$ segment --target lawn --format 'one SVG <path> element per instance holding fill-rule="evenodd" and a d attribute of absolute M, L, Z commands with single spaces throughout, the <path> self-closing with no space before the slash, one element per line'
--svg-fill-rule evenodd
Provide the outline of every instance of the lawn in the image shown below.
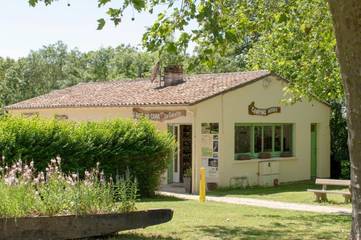
<path fill-rule="evenodd" d="M 221 203 L 214 203 L 210 202 L 203 204 L 196 201 L 160 197 L 158 198 L 138 203 L 138 209 L 159 208 L 170 208 L 174 209 L 174 217 L 172 221 L 168 223 L 144 229 L 136 230 L 122 233 L 118 236 L 110 239 L 117 240 L 148 240 L 152 239 L 167 240 L 190 239 L 204 240 L 221 239 L 258 239 L 296 240 L 319 239 L 336 240 L 347 239 L 348 233 L 350 229 L 351 217 L 349 216 L 325 215 L 306 213 L 251 207 Z"/>
<path fill-rule="evenodd" d="M 215 191 L 208 193 L 208 195 L 217 196 L 239 197 L 246 198 L 251 198 L 291 202 L 312 204 L 329 205 L 337 206 L 342 207 L 351 207 L 351 203 L 344 203 L 344 198 L 340 195 L 328 194 L 328 202 L 319 203 L 316 201 L 313 193 L 307 192 L 307 189 L 321 189 L 321 185 L 315 185 L 313 181 L 301 181 L 303 182 L 286 183 L 280 185 L 276 187 L 257 187 L 226 189 L 219 189 Z M 341 189 L 343 188 L 329 186 L 328 189 Z"/>

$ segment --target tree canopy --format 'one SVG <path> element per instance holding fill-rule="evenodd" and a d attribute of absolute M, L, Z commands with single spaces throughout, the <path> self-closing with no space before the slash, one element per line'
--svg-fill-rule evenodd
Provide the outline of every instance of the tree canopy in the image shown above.
<path fill-rule="evenodd" d="M 115 48 L 102 48 L 96 51 L 92 51 L 83 53 L 76 49 L 70 49 L 62 42 L 58 42 L 44 47 L 36 51 L 32 51 L 28 56 L 16 60 L 8 58 L 0 58 L 0 106 L 7 105 L 19 101 L 47 93 L 52 90 L 62 88 L 76 84 L 80 82 L 97 81 L 103 81 L 119 79 L 139 78 L 148 76 L 154 61 L 151 54 L 145 53 L 131 47 L 122 45 Z"/>
<path fill-rule="evenodd" d="M 150 52 L 156 52 L 161 60 L 168 54 L 177 55 L 184 55 L 191 43 L 196 45 L 194 55 L 186 65 L 193 71 L 202 63 L 202 67 L 220 71 L 225 66 L 228 70 L 243 69 L 268 69 L 291 81 L 289 91 L 294 95 L 290 102 L 305 96 L 312 97 L 316 95 L 326 101 L 343 99 L 343 90 L 335 51 L 336 43 L 333 31 L 331 16 L 326 2 L 322 0 L 288 0 L 280 1 L 246 0 L 237 1 L 227 0 L 130 0 L 123 1 L 115 0 L 98 0 L 98 7 L 105 8 L 108 19 L 98 19 L 98 29 L 102 29 L 106 23 L 110 21 L 117 25 L 121 23 L 125 9 L 132 8 L 139 12 L 144 11 L 154 12 L 158 5 L 167 6 L 166 10 L 159 12 L 157 20 L 152 24 L 144 34 L 143 39 L 144 47 Z M 28 0 L 31 6 L 36 6 L 40 1 L 50 5 L 54 0 Z M 109 7 L 118 4 L 119 8 Z M 227 62 L 227 56 L 233 60 Z"/>

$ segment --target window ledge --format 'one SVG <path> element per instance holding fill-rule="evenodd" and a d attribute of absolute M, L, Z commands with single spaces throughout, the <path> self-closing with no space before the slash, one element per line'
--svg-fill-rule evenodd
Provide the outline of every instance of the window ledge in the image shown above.
<path fill-rule="evenodd" d="M 274 157 L 267 159 L 261 159 L 255 158 L 257 159 L 243 160 L 234 160 L 233 163 L 234 164 L 252 163 L 264 162 L 273 161 L 283 161 L 296 160 L 298 159 L 294 156 L 290 157 Z"/>

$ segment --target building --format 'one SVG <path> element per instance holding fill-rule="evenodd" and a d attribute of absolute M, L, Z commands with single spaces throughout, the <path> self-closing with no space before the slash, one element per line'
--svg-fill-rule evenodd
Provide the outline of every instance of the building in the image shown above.
<path fill-rule="evenodd" d="M 151 119 L 159 129 L 172 132 L 177 140 L 178 148 L 171 160 L 165 182 L 171 183 L 183 182 L 183 173 L 192 172 L 193 192 L 198 191 L 200 166 L 206 167 L 208 187 L 236 185 L 272 185 L 284 182 L 310 179 L 314 177 L 330 177 L 330 133 L 329 129 L 330 107 L 325 103 L 318 101 L 301 101 L 291 105 L 283 104 L 284 90 L 288 83 L 278 76 L 267 71 L 192 75 L 183 77 L 178 81 L 164 81 L 163 85 L 145 80 L 84 83 L 11 105 L 6 107 L 9 114 L 26 116 L 37 115 L 43 117 L 84 121 L 93 121 L 116 118 L 137 118 L 145 116 Z"/>

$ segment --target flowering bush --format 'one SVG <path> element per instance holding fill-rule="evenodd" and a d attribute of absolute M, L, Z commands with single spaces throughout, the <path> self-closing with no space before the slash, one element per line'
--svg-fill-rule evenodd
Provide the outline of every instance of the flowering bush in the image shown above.
<path fill-rule="evenodd" d="M 93 170 L 84 172 L 84 178 L 80 179 L 79 174 L 66 174 L 61 171 L 61 160 L 59 156 L 55 159 L 51 160 L 44 172 L 37 172 L 34 167 L 34 163 L 24 164 L 21 160 L 10 166 L 0 167 L 0 217 L 42 216 L 43 215 L 51 216 L 58 215 L 74 215 L 105 213 L 122 212 L 127 212 L 135 209 L 135 203 L 137 195 L 137 183 L 128 175 L 123 178 L 118 178 L 114 182 L 111 177 L 107 180 L 104 175 L 104 172 L 99 170 L 99 163 Z"/>
<path fill-rule="evenodd" d="M 139 182 L 139 194 L 144 195 L 152 195 L 159 183 L 161 175 L 165 172 L 170 155 L 174 146 L 173 138 L 167 134 L 156 130 L 153 124 L 146 120 L 133 121 L 129 120 L 116 120 L 100 122 L 84 122 L 78 123 L 67 121 L 46 120 L 38 118 L 22 118 L 7 116 L 0 119 L 0 155 L 5 155 L 7 164 L 11 165 L 19 159 L 29 162 L 34 160 L 34 167 L 40 171 L 44 171 L 50 159 L 60 155 L 62 159 L 62 171 L 67 172 L 78 172 L 82 175 L 86 169 L 90 169 L 99 161 L 106 176 L 125 175 L 128 169 Z"/>

